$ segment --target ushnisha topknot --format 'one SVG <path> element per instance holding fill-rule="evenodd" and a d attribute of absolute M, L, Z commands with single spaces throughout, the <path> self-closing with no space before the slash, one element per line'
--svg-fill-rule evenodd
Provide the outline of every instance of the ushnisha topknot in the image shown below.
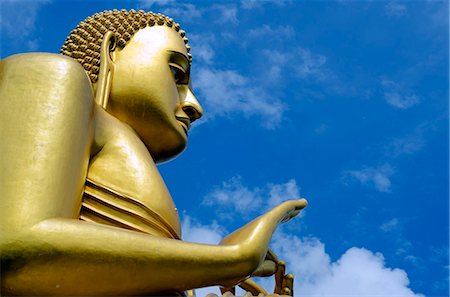
<path fill-rule="evenodd" d="M 101 12 L 87 18 L 83 21 L 79 23 L 66 39 L 60 51 L 61 54 L 71 57 L 80 62 L 88 74 L 93 83 L 97 82 L 100 66 L 100 50 L 104 35 L 107 31 L 111 31 L 115 34 L 116 40 L 116 46 L 123 48 L 137 31 L 146 27 L 159 26 L 166 26 L 174 29 L 183 38 L 187 50 L 190 64 L 192 61 L 192 56 L 189 52 L 190 48 L 188 44 L 188 40 L 185 36 L 185 31 L 181 30 L 179 24 L 175 23 L 173 19 L 159 13 L 147 12 L 141 10 L 137 11 L 133 10 L 128 11 L 123 9 L 121 10 L 110 10 Z"/>

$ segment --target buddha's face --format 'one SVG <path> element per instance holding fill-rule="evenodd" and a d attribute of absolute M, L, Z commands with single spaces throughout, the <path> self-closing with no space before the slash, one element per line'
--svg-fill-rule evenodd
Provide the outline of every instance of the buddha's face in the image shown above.
<path fill-rule="evenodd" d="M 187 135 L 191 122 L 200 117 L 203 111 L 190 88 L 190 68 L 184 41 L 176 31 L 165 26 L 154 26 L 145 28 L 137 32 L 123 49 L 117 49 L 114 53 L 114 70 L 107 110 L 110 113 L 133 128 L 144 142 L 153 158 L 157 162 L 165 161 L 181 153 L 187 144 Z"/>

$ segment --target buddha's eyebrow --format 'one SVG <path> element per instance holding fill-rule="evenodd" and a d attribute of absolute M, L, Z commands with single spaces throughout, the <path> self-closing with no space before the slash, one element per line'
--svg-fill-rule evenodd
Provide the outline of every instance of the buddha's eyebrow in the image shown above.
<path fill-rule="evenodd" d="M 179 65 L 186 71 L 184 72 L 189 72 L 190 64 L 189 66 L 189 61 L 188 57 L 181 53 L 182 52 L 174 51 L 170 50 L 169 52 L 171 53 L 171 62 L 177 63 Z"/>

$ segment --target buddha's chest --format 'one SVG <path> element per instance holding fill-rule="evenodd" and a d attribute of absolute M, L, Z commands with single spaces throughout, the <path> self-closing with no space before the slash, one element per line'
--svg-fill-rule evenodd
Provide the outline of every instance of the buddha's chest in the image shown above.
<path fill-rule="evenodd" d="M 100 153 L 91 158 L 88 171 L 80 214 L 81 220 L 104 224 L 150 234 L 163 237 L 179 239 L 181 237 L 179 217 L 172 199 L 153 161 L 147 151 L 138 146 L 123 141 L 119 144 L 105 146 Z"/>

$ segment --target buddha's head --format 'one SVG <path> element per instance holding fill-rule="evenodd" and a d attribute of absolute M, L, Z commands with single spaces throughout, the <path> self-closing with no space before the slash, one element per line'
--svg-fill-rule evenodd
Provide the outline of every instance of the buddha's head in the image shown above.
<path fill-rule="evenodd" d="M 88 18 L 77 26 L 67 38 L 61 50 L 62 54 L 75 58 L 82 64 L 92 83 L 95 91 L 107 87 L 107 102 L 104 106 L 107 112 L 133 128 L 147 147 L 156 162 L 165 161 L 181 153 L 187 144 L 187 134 L 191 123 L 202 116 L 202 109 L 191 90 L 190 74 L 191 58 L 184 31 L 180 30 L 180 26 L 164 15 L 140 11 L 113 10 L 100 13 Z M 112 64 L 108 77 L 102 80 L 102 64 L 107 60 Z M 105 45 L 107 45 L 107 59 L 101 57 L 105 51 Z M 111 43 L 105 42 L 106 36 L 111 36 Z"/>

